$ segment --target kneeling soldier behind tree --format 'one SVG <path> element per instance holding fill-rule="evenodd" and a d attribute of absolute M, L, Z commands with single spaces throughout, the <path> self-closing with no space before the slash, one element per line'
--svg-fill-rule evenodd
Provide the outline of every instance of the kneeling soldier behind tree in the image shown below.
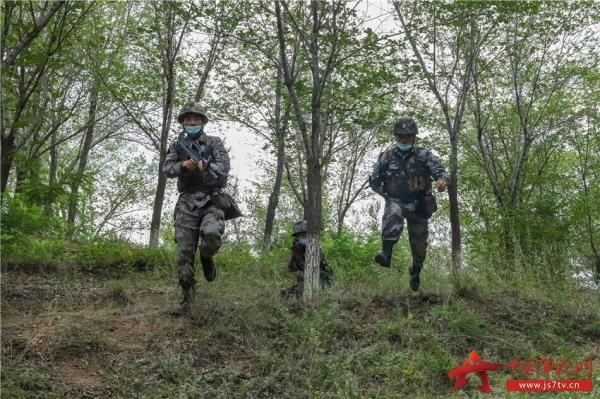
<path fill-rule="evenodd" d="M 294 295 L 298 298 L 302 296 L 304 285 L 305 255 L 307 243 L 307 222 L 303 220 L 298 222 L 294 225 L 292 235 L 294 238 L 291 248 L 291 256 L 288 265 L 288 270 L 297 274 L 297 282 L 292 287 L 281 289 L 281 296 L 286 297 Z M 319 272 L 321 287 L 331 284 L 333 275 L 332 269 L 328 265 L 323 252 L 319 247 L 320 259 L 320 268 Z"/>

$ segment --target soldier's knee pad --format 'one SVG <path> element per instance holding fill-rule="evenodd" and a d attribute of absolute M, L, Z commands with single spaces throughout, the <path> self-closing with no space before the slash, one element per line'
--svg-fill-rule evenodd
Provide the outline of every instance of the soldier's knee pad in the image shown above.
<path fill-rule="evenodd" d="M 201 235 L 204 236 L 216 236 L 220 237 L 224 232 L 224 222 L 220 221 L 217 221 L 217 222 L 206 224 L 201 227 Z"/>
<path fill-rule="evenodd" d="M 192 288 L 195 284 L 195 280 L 193 272 L 191 269 L 181 269 L 183 270 L 179 270 L 178 276 L 179 282 L 182 288 L 187 289 Z"/>
<path fill-rule="evenodd" d="M 221 235 L 205 235 L 202 240 L 201 251 L 202 256 L 213 256 L 220 248 L 222 244 Z"/>
<path fill-rule="evenodd" d="M 202 238 L 206 240 L 220 240 L 222 234 L 219 230 L 214 227 L 210 227 L 201 232 Z"/>
<path fill-rule="evenodd" d="M 197 238 L 195 239 L 191 237 L 183 236 L 177 238 L 177 254 L 178 260 L 181 259 L 187 261 L 193 262 L 195 252 L 197 243 Z"/>
<path fill-rule="evenodd" d="M 194 260 L 194 251 L 190 250 L 179 250 L 177 256 L 177 265 L 180 267 L 190 264 L 193 264 Z"/>
<path fill-rule="evenodd" d="M 222 232 L 219 230 L 217 226 L 211 226 L 206 228 L 201 232 L 201 236 L 204 242 L 219 242 L 220 244 Z"/>
<path fill-rule="evenodd" d="M 411 246 L 412 252 L 413 262 L 419 264 L 423 264 L 425 260 L 427 251 L 426 250 L 427 246 L 423 247 L 421 246 L 417 247 L 413 246 L 412 248 Z"/>

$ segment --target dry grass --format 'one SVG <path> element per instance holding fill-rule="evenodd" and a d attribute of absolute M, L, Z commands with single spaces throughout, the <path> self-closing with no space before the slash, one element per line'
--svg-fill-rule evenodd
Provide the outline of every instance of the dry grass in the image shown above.
<path fill-rule="evenodd" d="M 224 271 L 214 284 L 201 283 L 191 318 L 172 318 L 163 311 L 178 299 L 173 279 L 139 273 L 115 279 L 82 273 L 26 274 L 11 272 L 2 276 L 2 375 L 3 397 L 170 397 L 226 398 L 231 397 L 321 398 L 390 397 L 433 398 L 464 397 L 454 391 L 445 373 L 474 349 L 493 359 L 509 360 L 511 356 L 544 355 L 582 357 L 600 353 L 598 312 L 581 307 L 576 310 L 568 307 L 558 308 L 549 301 L 525 299 L 511 293 L 472 292 L 459 297 L 444 289 L 420 295 L 408 294 L 404 281 L 393 286 L 397 271 L 390 271 L 385 288 L 380 290 L 376 285 L 338 282 L 310 307 L 279 299 L 277 283 L 264 278 L 265 269 Z M 492 375 L 492 384 L 500 391 L 506 375 Z M 597 293 L 586 291 L 591 300 Z"/>

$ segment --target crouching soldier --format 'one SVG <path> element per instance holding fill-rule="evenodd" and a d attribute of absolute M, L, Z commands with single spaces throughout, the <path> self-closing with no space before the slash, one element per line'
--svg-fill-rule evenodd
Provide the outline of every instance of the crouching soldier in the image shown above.
<path fill-rule="evenodd" d="M 428 235 L 428 220 L 438 208 L 431 190 L 432 181 L 435 181 L 436 188 L 440 193 L 446 189 L 448 178 L 444 168 L 430 150 L 414 146 L 418 129 L 415 119 L 408 117 L 402 117 L 396 123 L 393 130 L 396 144 L 381 154 L 370 178 L 370 185 L 373 190 L 384 197 L 386 201 L 382 224 L 382 251 L 375 256 L 375 262 L 384 267 L 390 267 L 394 243 L 398 243 L 404 224 L 404 218 L 407 222 L 408 235 L 412 256 L 412 265 L 409 269 L 411 290 L 418 291 L 420 283 L 420 274 L 426 255 Z"/>
<path fill-rule="evenodd" d="M 207 115 L 198 103 L 187 103 L 179 112 L 177 120 L 181 125 L 182 131 L 177 141 L 170 146 L 162 170 L 168 178 L 177 178 L 177 187 L 180 194 L 174 211 L 175 225 L 175 238 L 177 245 L 177 274 L 182 293 L 182 300 L 177 306 L 170 310 L 170 314 L 179 315 L 189 312 L 196 283 L 194 261 L 196 250 L 200 240 L 200 259 L 205 279 L 210 282 L 216 278 L 217 271 L 213 258 L 221 246 L 221 237 L 224 232 L 226 220 L 241 216 L 239 209 L 231 197 L 222 190 L 226 186 L 230 165 L 228 154 L 221 139 L 204 133 L 204 128 L 208 121 Z"/>
<path fill-rule="evenodd" d="M 307 243 L 307 222 L 303 220 L 294 224 L 292 235 L 294 238 L 291 248 L 291 256 L 288 265 L 288 270 L 297 274 L 297 282 L 292 287 L 281 289 L 281 296 L 286 297 L 294 295 L 298 298 L 302 296 L 304 284 L 305 254 Z M 331 285 L 333 274 L 332 270 L 328 265 L 323 252 L 319 247 L 320 255 L 320 270 L 319 272 L 321 287 L 327 286 Z"/>

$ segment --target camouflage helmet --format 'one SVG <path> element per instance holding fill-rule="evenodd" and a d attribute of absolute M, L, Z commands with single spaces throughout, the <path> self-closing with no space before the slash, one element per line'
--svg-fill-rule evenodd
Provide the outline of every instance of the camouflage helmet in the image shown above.
<path fill-rule="evenodd" d="M 307 229 L 307 223 L 305 220 L 301 220 L 301 221 L 296 222 L 293 227 L 292 237 L 293 236 L 295 236 L 301 233 L 306 233 Z"/>
<path fill-rule="evenodd" d="M 411 117 L 400 117 L 396 122 L 394 126 L 393 134 L 398 135 L 418 135 L 418 129 L 416 121 Z"/>
<path fill-rule="evenodd" d="M 190 114 L 194 114 L 199 116 L 203 121 L 205 125 L 209 121 L 205 111 L 198 102 L 189 102 L 184 105 L 181 109 L 178 115 L 177 119 L 179 123 L 182 123 L 186 115 Z"/>

